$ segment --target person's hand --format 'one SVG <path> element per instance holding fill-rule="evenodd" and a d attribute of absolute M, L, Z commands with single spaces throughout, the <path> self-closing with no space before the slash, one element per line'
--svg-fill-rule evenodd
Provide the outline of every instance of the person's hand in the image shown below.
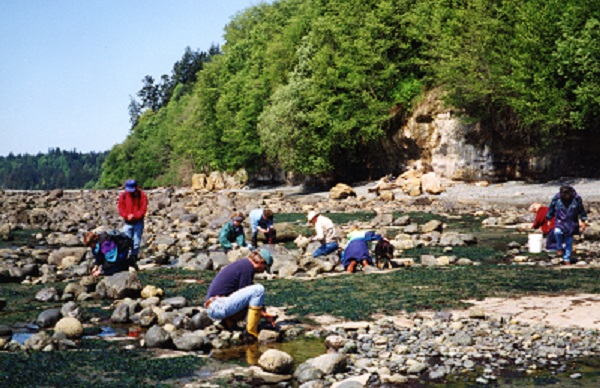
<path fill-rule="evenodd" d="M 127 214 L 127 220 L 130 221 L 132 220 L 134 216 L 133 214 L 129 214 L 128 216 Z"/>
<path fill-rule="evenodd" d="M 585 222 L 581 222 L 580 225 L 581 232 L 582 234 L 584 233 L 587 226 Z"/>
<path fill-rule="evenodd" d="M 263 318 L 268 322 L 274 327 L 275 327 L 276 323 L 276 321 L 278 317 L 275 315 L 270 314 L 263 310 L 261 313 L 261 317 Z"/>
<path fill-rule="evenodd" d="M 91 271 L 91 273 L 94 277 L 98 277 L 102 273 L 102 269 L 98 266 L 94 266 Z"/>
<path fill-rule="evenodd" d="M 231 244 L 233 249 L 237 248 L 238 246 L 238 244 L 237 243 L 233 243 Z"/>

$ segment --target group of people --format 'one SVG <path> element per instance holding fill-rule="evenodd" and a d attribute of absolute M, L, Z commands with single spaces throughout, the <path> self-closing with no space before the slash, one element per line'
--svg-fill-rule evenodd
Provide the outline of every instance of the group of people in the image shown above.
<path fill-rule="evenodd" d="M 205 306 L 211 319 L 219 321 L 225 329 L 234 329 L 239 321 L 246 319 L 245 337 L 251 341 L 257 340 L 259 323 L 262 317 L 271 325 L 275 325 L 276 317 L 266 313 L 264 285 L 254 284 L 254 275 L 269 271 L 273 263 L 272 253 L 266 248 L 257 249 L 259 233 L 263 233 L 266 243 L 273 244 L 277 241 L 274 225 L 274 213 L 269 209 L 255 209 L 250 212 L 251 245 L 246 244 L 243 226 L 244 214 L 234 213 L 229 221 L 224 224 L 219 234 L 219 243 L 225 252 L 244 246 L 254 249 L 247 257 L 226 266 L 215 276 L 206 295 Z M 137 268 L 136 262 L 138 257 L 148 203 L 146 194 L 139 188 L 135 180 L 128 180 L 118 202 L 118 211 L 124 222 L 121 233 L 85 233 L 84 244 L 92 249 L 96 262 L 92 272 L 93 276 L 108 275 L 132 267 Z M 529 210 L 537 214 L 532 229 L 540 228 L 547 237 L 546 248 L 556 250 L 566 264 L 570 264 L 574 236 L 585 231 L 587 217 L 581 198 L 571 186 L 563 186 L 547 206 L 537 203 L 532 204 Z M 347 245 L 341 253 L 341 261 L 345 270 L 351 274 L 359 265 L 365 268 L 374 265 L 368 243 L 373 241 L 388 242 L 383 236 L 372 231 L 364 231 L 353 225 L 347 236 Z M 310 240 L 321 243 L 312 254 L 314 258 L 340 251 L 337 229 L 332 220 L 316 211 L 310 211 L 307 216 L 308 221 L 315 229 L 315 234 Z"/>
<path fill-rule="evenodd" d="M 90 248 L 95 259 L 95 263 L 91 271 L 93 276 L 106 275 L 111 275 L 117 272 L 124 271 L 131 267 L 137 269 L 138 256 L 144 228 L 144 220 L 147 210 L 148 201 L 147 196 L 139 187 L 135 180 L 128 180 L 125 185 L 125 190 L 119 195 L 118 204 L 118 211 L 124 222 L 121 232 L 105 233 L 86 232 L 83 237 L 83 244 Z"/>
<path fill-rule="evenodd" d="M 558 193 L 554 196 L 548 206 L 544 206 L 540 203 L 533 203 L 528 210 L 536 214 L 532 229 L 540 229 L 546 237 L 546 249 L 556 251 L 558 256 L 562 258 L 564 264 L 569 266 L 572 262 L 572 256 L 574 236 L 584 233 L 586 228 L 587 214 L 583 205 L 583 200 L 572 186 L 561 186 Z"/>
<path fill-rule="evenodd" d="M 239 246 L 240 247 L 256 248 L 258 243 L 258 236 L 259 232 L 264 233 L 265 241 L 269 244 L 274 244 L 276 241 L 276 231 L 274 227 L 274 214 L 271 209 L 258 209 L 251 210 L 249 218 L 251 229 L 251 246 L 246 243 L 244 228 L 242 224 L 245 218 L 242 213 L 237 212 L 232 215 L 230 220 L 224 224 L 220 231 L 218 239 L 220 245 L 225 253 Z"/>

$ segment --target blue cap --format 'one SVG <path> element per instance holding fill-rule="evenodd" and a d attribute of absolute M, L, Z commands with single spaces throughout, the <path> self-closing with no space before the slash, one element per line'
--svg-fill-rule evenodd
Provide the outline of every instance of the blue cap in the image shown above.
<path fill-rule="evenodd" d="M 131 180 L 127 180 L 125 186 L 125 190 L 128 192 L 133 192 L 135 191 L 137 187 L 137 183 L 135 179 L 134 181 L 133 179 Z"/>

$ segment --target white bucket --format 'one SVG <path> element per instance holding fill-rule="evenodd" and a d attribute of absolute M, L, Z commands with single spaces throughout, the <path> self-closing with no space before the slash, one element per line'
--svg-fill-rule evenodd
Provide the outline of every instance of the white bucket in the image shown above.
<path fill-rule="evenodd" d="M 542 249 L 543 234 L 529 234 L 528 237 L 528 242 L 529 252 L 532 253 L 539 253 L 543 250 Z"/>

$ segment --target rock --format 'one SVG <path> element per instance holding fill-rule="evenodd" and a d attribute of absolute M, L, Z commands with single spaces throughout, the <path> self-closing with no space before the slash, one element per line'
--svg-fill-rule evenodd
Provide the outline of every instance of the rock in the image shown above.
<path fill-rule="evenodd" d="M 113 312 L 111 316 L 111 321 L 114 323 L 118 323 L 122 324 L 130 322 L 130 310 L 128 305 L 123 303 L 117 306 Z"/>
<path fill-rule="evenodd" d="M 339 183 L 331 189 L 329 193 L 329 198 L 332 199 L 343 199 L 347 198 L 351 196 L 356 197 L 356 192 L 348 185 L 343 183 Z"/>
<path fill-rule="evenodd" d="M 120 272 L 110 276 L 106 277 L 98 284 L 96 292 L 102 297 L 107 297 L 113 299 L 121 299 L 127 297 L 135 297 L 139 296 L 142 289 L 141 283 L 135 273 L 127 272 Z"/>
<path fill-rule="evenodd" d="M 311 381 L 321 379 L 325 375 L 323 371 L 315 366 L 311 363 L 305 362 L 298 366 L 294 372 L 293 377 L 301 384 Z"/>
<path fill-rule="evenodd" d="M 288 354 L 284 352 L 274 349 L 269 349 L 262 354 L 258 361 L 258 365 L 264 370 L 268 372 L 279 374 L 287 374 L 291 373 L 293 368 L 294 362 L 293 358 Z"/>
<path fill-rule="evenodd" d="M 321 370 L 325 375 L 329 375 L 337 373 L 341 373 L 345 372 L 347 363 L 347 356 L 342 354 L 326 354 L 321 356 L 307 360 L 306 362 L 316 368 Z"/>
<path fill-rule="evenodd" d="M 421 178 L 421 185 L 423 192 L 436 195 L 441 193 L 445 191 L 442 185 L 440 180 L 433 171 L 425 174 Z"/>
<path fill-rule="evenodd" d="M 201 350 L 205 348 L 210 346 L 210 342 L 207 337 L 197 334 L 194 332 L 185 332 L 180 335 L 175 334 L 172 338 L 174 344 L 177 349 L 187 351 Z"/>
<path fill-rule="evenodd" d="M 63 317 L 70 317 L 78 319 L 80 319 L 80 318 L 82 314 L 81 308 L 75 302 L 71 301 L 66 303 L 61 307 L 61 313 Z"/>
<path fill-rule="evenodd" d="M 393 191 L 389 190 L 382 190 L 384 191 L 379 191 L 379 198 L 384 201 L 394 201 L 395 199 L 395 195 Z"/>
<path fill-rule="evenodd" d="M 437 220 L 431 220 L 424 224 L 421 228 L 421 232 L 424 233 L 430 233 L 434 231 L 442 232 L 442 228 L 443 224 L 441 221 Z"/>
<path fill-rule="evenodd" d="M 159 326 L 155 325 L 150 328 L 147 332 L 145 336 L 145 346 L 151 348 L 170 348 L 173 344 L 169 333 Z"/>
<path fill-rule="evenodd" d="M 38 316 L 36 322 L 41 328 L 45 328 L 54 326 L 58 321 L 61 317 L 61 312 L 57 309 L 49 309 L 41 312 Z"/>
<path fill-rule="evenodd" d="M 63 259 L 69 256 L 73 256 L 79 263 L 84 258 L 88 250 L 87 248 L 83 247 L 71 247 L 67 248 L 63 247 L 51 252 L 48 258 L 48 264 L 57 266 L 61 266 L 63 262 Z"/>
<path fill-rule="evenodd" d="M 185 297 L 181 296 L 175 296 L 177 297 L 173 297 L 166 299 L 165 299 L 161 302 L 161 306 L 171 306 L 176 309 L 179 309 L 185 307 L 187 303 Z"/>
<path fill-rule="evenodd" d="M 325 339 L 325 343 L 326 348 L 335 350 L 336 351 L 344 346 L 344 344 L 347 342 L 346 338 L 339 335 L 330 335 Z"/>
<path fill-rule="evenodd" d="M 53 287 L 48 287 L 42 289 L 36 293 L 35 298 L 37 300 L 41 302 L 56 302 L 60 300 L 59 294 L 57 289 Z"/>
<path fill-rule="evenodd" d="M 53 342 L 49 335 L 44 331 L 42 331 L 34 334 L 26 340 L 25 339 L 24 345 L 26 349 L 35 350 L 39 351 L 43 350 Z"/>
<path fill-rule="evenodd" d="M 12 329 L 9 326 L 5 325 L 0 325 L 0 338 L 2 338 L 8 341 L 10 341 L 12 337 L 13 333 Z"/>
<path fill-rule="evenodd" d="M 54 328 L 55 332 L 60 332 L 65 333 L 67 337 L 71 339 L 76 338 L 80 338 L 83 332 L 83 327 L 81 323 L 78 319 L 71 317 L 65 317 L 57 322 Z"/>
<path fill-rule="evenodd" d="M 258 342 L 262 344 L 266 343 L 270 343 L 277 342 L 279 338 L 279 333 L 275 331 L 271 330 L 268 330 L 264 329 L 266 330 L 261 330 L 259 333 Z"/>
<path fill-rule="evenodd" d="M 200 330 L 212 325 L 213 323 L 212 319 L 208 316 L 208 313 L 203 308 L 200 312 L 192 316 L 191 321 L 192 330 Z"/>

